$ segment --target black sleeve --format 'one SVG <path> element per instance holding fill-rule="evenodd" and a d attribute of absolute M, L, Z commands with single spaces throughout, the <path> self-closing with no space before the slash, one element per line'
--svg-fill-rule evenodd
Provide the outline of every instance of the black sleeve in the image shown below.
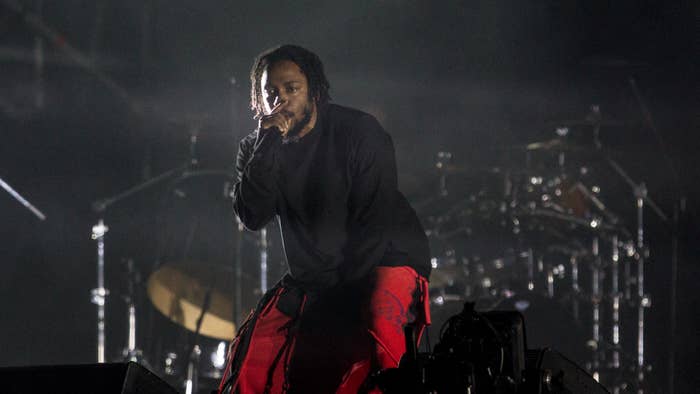
<path fill-rule="evenodd" d="M 350 209 L 349 230 L 351 253 L 355 256 L 352 272 L 346 274 L 356 278 L 362 277 L 378 265 L 387 249 L 391 233 L 392 218 L 397 201 L 397 174 L 394 147 L 391 137 L 373 117 L 367 115 L 362 117 L 356 126 L 357 139 L 352 154 L 352 184 L 349 202 Z"/>
<path fill-rule="evenodd" d="M 280 133 L 270 132 L 260 133 L 256 131 L 245 138 L 240 142 L 236 163 L 236 169 L 238 177 L 233 190 L 234 211 L 244 225 L 251 230 L 258 230 L 268 223 L 276 214 L 277 190 L 275 182 L 275 176 L 277 169 L 276 153 L 281 143 Z"/>

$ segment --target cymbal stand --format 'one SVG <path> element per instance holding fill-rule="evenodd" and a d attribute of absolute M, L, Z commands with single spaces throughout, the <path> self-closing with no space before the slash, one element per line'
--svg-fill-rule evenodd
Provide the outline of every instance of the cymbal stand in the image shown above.
<path fill-rule="evenodd" d="M 92 209 L 100 215 L 97 224 L 92 227 L 92 239 L 96 241 L 97 249 L 97 287 L 91 290 L 91 302 L 97 306 L 97 360 L 100 364 L 105 362 L 105 306 L 109 290 L 105 288 L 104 268 L 105 264 L 105 235 L 109 229 L 104 220 L 105 213 L 110 206 L 152 187 L 164 181 L 186 173 L 197 165 L 196 151 L 197 137 L 196 131 L 191 133 L 190 144 L 190 156 L 185 164 L 162 173 L 116 195 L 92 202 Z"/>
<path fill-rule="evenodd" d="M 611 358 L 607 365 L 610 375 L 611 380 L 607 385 L 614 394 L 620 393 L 622 389 L 621 385 L 625 383 L 620 372 L 621 360 L 620 327 L 620 303 L 622 294 L 619 287 L 620 275 L 619 269 L 620 257 L 620 250 L 621 246 L 619 242 L 618 235 L 612 235 L 611 244 L 610 270 L 611 272 L 610 291 L 611 297 L 609 300 L 610 304 L 611 322 L 612 329 L 610 333 L 612 340 L 610 345 L 611 353 Z"/>
<path fill-rule="evenodd" d="M 599 238 L 596 234 L 592 239 L 591 252 L 593 257 L 593 261 L 591 267 L 591 293 L 592 321 L 592 338 L 588 343 L 592 351 L 592 358 L 590 367 L 588 368 L 592 376 L 598 381 L 600 381 L 600 365 L 603 358 L 602 347 L 600 330 L 601 324 L 601 315 L 600 311 L 602 297 L 601 284 L 601 260 L 600 251 Z"/>
<path fill-rule="evenodd" d="M 671 309 L 670 314 L 671 324 L 669 325 L 670 331 L 670 337 L 674 339 L 676 319 L 676 295 L 677 287 L 676 276 L 677 272 L 678 234 L 678 204 L 682 206 L 685 205 L 685 196 L 686 192 L 680 182 L 680 174 L 673 162 L 664 142 L 663 135 L 657 128 L 652 114 L 648 106 L 637 85 L 637 81 L 633 76 L 629 76 L 628 80 L 642 114 L 644 122 L 655 138 L 658 146 L 661 157 L 663 158 L 673 180 L 677 194 L 677 199 L 674 203 L 673 221 L 668 228 L 671 233 L 671 276 L 672 276 L 670 288 Z M 674 376 L 675 372 L 674 367 L 675 344 L 672 340 L 668 356 L 669 364 L 668 377 L 669 375 L 667 393 L 674 394 Z M 646 198 L 647 203 L 654 209 L 653 202 Z M 666 217 L 661 218 L 668 224 L 670 220 Z"/>
<path fill-rule="evenodd" d="M 115 203 L 127 198 L 163 181 L 171 178 L 185 171 L 189 168 L 190 162 L 185 165 L 165 172 L 159 175 L 114 196 L 93 202 L 92 207 L 99 215 L 98 222 L 92 228 L 92 234 L 91 238 L 96 241 L 97 251 L 97 287 L 91 290 L 91 302 L 97 306 L 97 363 L 105 363 L 105 345 L 106 341 L 105 336 L 105 306 L 109 290 L 105 288 L 105 277 L 104 273 L 105 263 L 105 235 L 110 228 L 105 224 L 104 216 L 108 208 Z"/>
<path fill-rule="evenodd" d="M 580 317 L 579 308 L 580 305 L 581 291 L 579 283 L 579 270 L 578 263 L 579 259 L 577 254 L 572 254 L 570 257 L 571 274 L 572 298 L 572 312 L 574 320 L 578 322 Z"/>
<path fill-rule="evenodd" d="M 98 333 L 97 344 L 97 363 L 105 363 L 105 304 L 109 291 L 105 288 L 104 273 L 105 259 L 104 261 L 105 249 L 104 237 L 109 228 L 104 223 L 103 219 L 99 219 L 98 223 L 92 227 L 92 239 L 96 241 L 97 245 L 97 287 L 91 290 L 91 302 L 97 306 L 97 329 Z"/>
<path fill-rule="evenodd" d="M 199 392 L 198 382 L 199 384 L 199 371 L 198 371 L 201 354 L 201 350 L 199 345 L 194 345 L 191 352 L 191 356 L 189 358 L 185 382 L 185 394 L 191 394 Z"/>
<path fill-rule="evenodd" d="M 623 294 L 624 298 L 627 303 L 631 303 L 632 301 L 632 264 L 630 258 L 626 258 L 624 262 L 623 271 L 624 269 L 624 281 L 623 279 L 624 289 Z M 627 250 L 628 250 L 627 257 L 631 257 L 635 254 L 633 242 L 629 242 Z"/>
<path fill-rule="evenodd" d="M 644 318 L 645 314 L 645 309 L 651 305 L 650 297 L 644 293 L 644 266 L 648 252 L 645 245 L 644 236 L 644 224 L 643 220 L 644 208 L 644 201 L 647 194 L 647 190 L 643 182 L 635 188 L 635 193 L 637 208 L 637 237 L 636 244 L 638 252 L 636 255 L 637 259 L 637 311 L 638 317 L 637 354 L 636 377 L 638 386 L 637 389 L 638 394 L 643 394 L 642 385 L 644 381 L 647 368 L 645 364 L 644 347 L 645 322 Z"/>
<path fill-rule="evenodd" d="M 203 319 L 211 304 L 211 296 L 213 287 L 208 287 L 205 294 L 200 314 L 196 322 L 196 327 L 193 340 L 193 347 L 189 348 L 188 363 L 185 385 L 185 394 L 192 394 L 198 392 L 199 374 L 199 365 L 201 353 L 201 349 L 199 345 L 199 338 Z"/>
<path fill-rule="evenodd" d="M 637 394 L 644 394 L 643 385 L 645 381 L 645 374 L 650 368 L 645 362 L 644 333 L 645 335 L 645 309 L 651 306 L 651 297 L 644 292 L 644 267 L 646 260 L 649 256 L 649 252 L 645 245 L 644 230 L 644 207 L 649 206 L 666 224 L 668 221 L 668 217 L 655 203 L 648 195 L 647 189 L 644 183 L 635 183 L 619 165 L 609 157 L 608 161 L 616 172 L 632 187 L 636 204 L 637 222 L 636 238 L 634 244 L 636 251 L 634 255 L 637 265 L 636 277 L 635 279 L 637 292 L 635 296 L 629 295 L 636 304 L 637 310 L 637 341 L 636 352 L 635 381 Z"/>

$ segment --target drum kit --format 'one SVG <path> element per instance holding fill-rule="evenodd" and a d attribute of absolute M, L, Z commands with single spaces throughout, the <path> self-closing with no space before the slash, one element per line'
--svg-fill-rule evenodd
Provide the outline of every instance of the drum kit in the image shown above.
<path fill-rule="evenodd" d="M 552 347 L 578 363 L 613 392 L 642 392 L 648 366 L 645 360 L 645 310 L 651 302 L 644 289 L 645 262 L 650 257 L 644 236 L 644 208 L 648 206 L 664 219 L 664 214 L 648 196 L 644 186 L 633 181 L 600 142 L 598 134 L 601 123 L 587 120 L 561 123 L 551 139 L 495 149 L 493 166 L 474 168 L 455 165 L 452 152 L 439 152 L 435 163 L 439 186 L 435 195 L 416 205 L 423 219 L 433 255 L 430 283 L 433 323 L 439 329 L 442 321 L 460 311 L 464 302 L 474 302 L 479 310 L 514 309 L 524 313 L 529 348 Z M 573 130 L 582 130 L 589 140 L 574 141 Z M 430 342 L 437 343 L 437 329 L 428 333 Z M 629 223 L 622 219 L 630 214 L 636 221 Z"/>

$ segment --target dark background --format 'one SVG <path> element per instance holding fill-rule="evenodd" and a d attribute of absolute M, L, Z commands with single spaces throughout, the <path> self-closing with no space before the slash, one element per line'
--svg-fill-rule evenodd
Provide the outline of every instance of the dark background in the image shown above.
<path fill-rule="evenodd" d="M 414 204 L 435 193 L 434 159 L 438 151 L 452 151 L 456 165 L 480 169 L 493 164 L 495 149 L 552 138 L 557 121 L 584 119 L 594 104 L 599 105 L 604 121 L 600 139 L 635 181 L 644 181 L 654 202 L 670 217 L 679 210 L 677 318 L 671 322 L 673 221 L 664 223 L 650 210 L 646 210 L 647 238 L 651 252 L 646 286 L 653 302 L 648 312 L 647 353 L 651 366 L 652 392 L 668 392 L 671 350 L 675 349 L 675 392 L 691 392 L 697 384 L 698 311 L 697 216 L 700 199 L 697 133 L 700 125 L 697 77 L 700 7 L 693 1 L 363 1 L 343 2 L 105 1 L 18 1 L 26 14 L 19 14 L 10 1 L 0 1 L 0 176 L 49 216 L 45 222 L 39 221 L 4 192 L 0 192 L 0 366 L 91 362 L 95 361 L 96 313 L 88 293 L 95 285 L 95 246 L 89 235 L 98 217 L 91 209 L 92 201 L 110 196 L 187 160 L 190 134 L 198 132 L 200 169 L 227 169 L 231 164 L 238 140 L 255 127 L 248 109 L 249 69 L 259 51 L 287 42 L 312 48 L 324 61 L 334 101 L 366 110 L 379 118 L 395 140 L 401 188 Z M 123 259 L 133 258 L 144 278 L 160 260 L 174 259 L 180 229 L 191 229 L 185 212 L 204 210 L 214 219 L 196 230 L 197 236 L 222 252 L 212 260 L 231 261 L 232 214 L 218 189 L 226 180 L 214 177 L 199 184 L 185 182 L 183 189 L 207 190 L 203 203 L 179 209 L 163 184 L 116 205 L 107 213 L 107 287 L 113 292 L 108 302 L 108 358 L 115 359 L 124 346 Z M 612 172 L 601 175 L 615 193 L 608 198 L 633 225 L 633 196 Z M 28 12 L 38 17 L 39 24 L 60 35 L 54 42 L 24 19 Z M 156 330 L 141 327 L 139 342 L 146 348 L 160 337 Z M 254 254 L 244 264 L 247 274 L 256 277 Z M 36 48 L 43 47 L 43 68 L 37 70 Z M 281 258 L 274 255 L 271 282 L 278 273 Z M 584 127 L 572 131 L 585 140 L 590 132 Z M 85 59 L 83 64 L 65 48 L 73 48 Z M 141 314 L 147 315 L 150 307 L 144 301 Z"/>

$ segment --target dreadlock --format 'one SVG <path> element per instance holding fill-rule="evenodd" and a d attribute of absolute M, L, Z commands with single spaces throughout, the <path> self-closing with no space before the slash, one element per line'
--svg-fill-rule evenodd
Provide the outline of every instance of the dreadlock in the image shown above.
<path fill-rule="evenodd" d="M 261 85 L 260 81 L 263 73 L 268 67 L 280 61 L 287 60 L 291 61 L 297 65 L 308 80 L 309 90 L 310 95 L 315 101 L 317 106 L 325 105 L 331 99 L 329 93 L 330 86 L 324 72 L 322 63 L 318 56 L 312 52 L 299 46 L 293 45 L 284 45 L 279 47 L 270 49 L 260 54 L 256 59 L 251 70 L 250 76 L 251 82 L 251 108 L 257 117 L 263 114 L 264 108 Z"/>

